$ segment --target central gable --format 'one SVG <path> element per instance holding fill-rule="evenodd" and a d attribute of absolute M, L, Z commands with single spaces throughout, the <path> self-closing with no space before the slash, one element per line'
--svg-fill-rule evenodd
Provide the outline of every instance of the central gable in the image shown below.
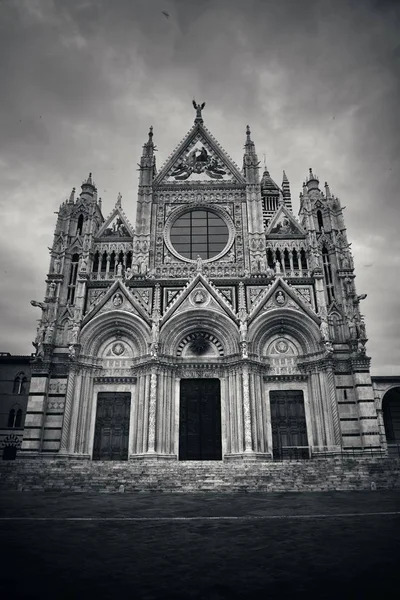
<path fill-rule="evenodd" d="M 201 123 L 196 123 L 168 160 L 154 180 L 153 185 L 187 182 L 215 183 L 220 182 L 245 184 L 244 178 L 235 164 L 210 133 Z"/>

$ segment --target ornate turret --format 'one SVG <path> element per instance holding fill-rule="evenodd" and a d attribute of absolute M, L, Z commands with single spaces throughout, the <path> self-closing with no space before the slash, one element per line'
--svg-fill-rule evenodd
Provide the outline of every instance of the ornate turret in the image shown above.
<path fill-rule="evenodd" d="M 318 175 L 313 174 L 312 169 L 311 167 L 309 170 L 309 175 L 306 180 L 306 184 L 308 191 L 315 189 L 315 190 L 319 190 L 319 180 L 317 176 Z"/>
<path fill-rule="evenodd" d="M 259 173 L 258 175 L 259 163 L 258 158 L 256 152 L 255 145 L 251 138 L 251 132 L 248 124 L 246 127 L 246 139 L 244 149 L 245 149 L 243 163 L 243 169 L 244 175 L 248 183 L 259 183 Z"/>
<path fill-rule="evenodd" d="M 153 126 L 150 126 L 148 137 L 148 141 L 143 145 L 143 149 L 140 163 L 139 168 L 139 186 L 147 186 L 151 185 L 153 179 L 155 174 L 155 158 L 154 153 L 156 149 L 153 140 Z"/>
<path fill-rule="evenodd" d="M 80 195 L 81 197 L 82 198 L 90 200 L 94 198 L 96 188 L 93 181 L 92 180 L 92 173 L 89 173 L 89 175 L 87 179 L 82 183 L 81 190 L 82 190 Z"/>

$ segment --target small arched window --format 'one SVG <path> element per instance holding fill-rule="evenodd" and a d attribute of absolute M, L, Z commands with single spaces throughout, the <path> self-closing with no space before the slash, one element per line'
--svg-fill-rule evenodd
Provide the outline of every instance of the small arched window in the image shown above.
<path fill-rule="evenodd" d="M 77 230 L 77 235 L 82 235 L 84 221 L 84 217 L 83 214 L 81 214 L 78 219 Z"/>
<path fill-rule="evenodd" d="M 72 257 L 71 265 L 69 282 L 68 286 L 67 303 L 73 305 L 74 303 L 78 268 L 79 256 L 76 252 Z"/>
<path fill-rule="evenodd" d="M 317 212 L 316 214 L 317 216 L 318 228 L 320 232 L 324 225 L 323 222 L 323 218 L 321 210 L 317 210 Z"/>
<path fill-rule="evenodd" d="M 9 413 L 7 427 L 10 428 L 20 428 L 22 424 L 22 409 L 17 405 L 11 409 Z"/>
<path fill-rule="evenodd" d="M 335 297 L 335 293 L 333 280 L 332 273 L 332 268 L 329 254 L 328 250 L 324 244 L 322 249 L 322 253 L 324 274 L 325 283 L 327 294 L 327 298 L 328 304 L 329 306 Z"/>
<path fill-rule="evenodd" d="M 28 380 L 25 374 L 26 373 L 21 372 L 16 375 L 16 376 L 14 380 L 13 390 L 13 394 L 27 394 L 28 392 Z"/>

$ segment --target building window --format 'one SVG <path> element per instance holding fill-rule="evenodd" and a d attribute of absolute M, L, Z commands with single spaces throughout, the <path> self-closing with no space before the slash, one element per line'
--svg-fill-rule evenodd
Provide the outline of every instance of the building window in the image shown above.
<path fill-rule="evenodd" d="M 320 232 L 322 228 L 323 230 L 323 219 L 322 212 L 319 210 L 317 210 L 317 214 L 316 212 L 318 225 L 318 229 Z"/>
<path fill-rule="evenodd" d="M 300 252 L 300 261 L 302 270 L 307 270 L 308 268 L 308 266 L 306 254 L 304 249 L 301 249 Z"/>
<path fill-rule="evenodd" d="M 329 253 L 325 245 L 324 245 L 322 249 L 322 253 L 324 274 L 325 283 L 327 294 L 328 306 L 333 301 L 335 297 L 333 281 L 332 274 L 332 269 L 330 260 Z"/>
<path fill-rule="evenodd" d="M 228 227 L 224 219 L 217 214 L 209 210 L 203 210 L 195 209 L 185 213 L 176 219 L 171 228 L 170 237 L 170 241 L 175 251 L 180 255 L 188 259 L 195 260 L 199 256 L 204 260 L 214 258 L 223 252 L 227 245 L 229 240 L 229 232 Z"/>
<path fill-rule="evenodd" d="M 84 218 L 83 214 L 81 214 L 78 219 L 77 230 L 77 234 L 78 236 L 82 235 L 83 228 Z"/>
<path fill-rule="evenodd" d="M 78 270 L 79 256 L 78 254 L 74 254 L 72 257 L 69 282 L 68 286 L 67 303 L 72 305 L 74 304 L 76 287 L 77 275 Z"/>
<path fill-rule="evenodd" d="M 20 428 L 22 423 L 22 409 L 17 406 L 16 406 L 11 409 L 9 413 L 7 427 L 10 428 Z"/>
<path fill-rule="evenodd" d="M 27 394 L 28 389 L 28 381 L 26 376 L 25 373 L 21 372 L 22 373 L 18 373 L 14 380 L 13 390 L 13 394 Z"/>

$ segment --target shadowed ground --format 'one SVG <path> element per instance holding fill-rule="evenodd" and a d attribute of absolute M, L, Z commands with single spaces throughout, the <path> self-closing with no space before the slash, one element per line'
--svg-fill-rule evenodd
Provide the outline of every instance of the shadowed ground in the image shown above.
<path fill-rule="evenodd" d="M 398 571 L 400 528 L 400 504 L 398 491 L 348 492 L 287 494 L 105 494 L 5 493 L 0 499 L 0 533 L 3 543 L 1 587 L 2 597 L 58 599 L 127 597 L 140 599 L 163 598 L 223 599 L 256 598 L 336 598 L 397 597 L 399 586 Z"/>

